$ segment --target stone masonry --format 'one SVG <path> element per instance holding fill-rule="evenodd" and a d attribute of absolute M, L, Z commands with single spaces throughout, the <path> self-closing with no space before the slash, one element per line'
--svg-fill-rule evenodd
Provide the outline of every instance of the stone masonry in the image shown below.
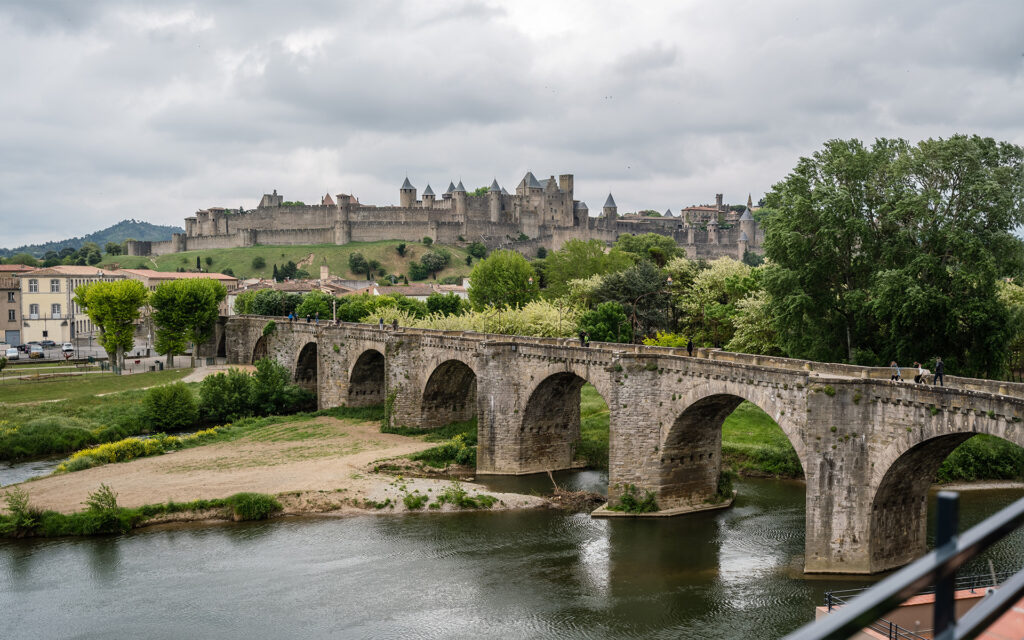
<path fill-rule="evenodd" d="M 574 340 L 405 329 L 394 331 L 361 324 L 319 325 L 275 319 L 276 331 L 261 335 L 270 317 L 234 316 L 227 321 L 227 361 L 242 364 L 269 355 L 291 369 L 299 383 L 317 390 L 321 408 L 386 403 L 391 424 L 428 427 L 478 416 L 478 474 L 526 474 L 571 467 L 579 434 L 579 393 L 584 383 L 592 383 L 608 405 L 610 414 L 609 495 L 614 501 L 626 485 L 655 492 L 661 509 L 702 505 L 716 494 L 721 470 L 721 422 L 745 399 L 757 405 L 778 423 L 796 451 L 806 476 L 806 528 L 805 571 L 815 573 L 873 573 L 901 566 L 924 553 L 928 487 L 940 462 L 960 443 L 975 433 L 992 434 L 1024 446 L 1024 385 L 948 376 L 947 388 L 888 382 L 889 370 L 699 349 L 692 358 L 682 349 L 598 343 L 583 348 Z"/>

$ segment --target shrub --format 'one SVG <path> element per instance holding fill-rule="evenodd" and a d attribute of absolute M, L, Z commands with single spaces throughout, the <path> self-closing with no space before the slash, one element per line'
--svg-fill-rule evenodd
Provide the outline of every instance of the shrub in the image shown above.
<path fill-rule="evenodd" d="M 232 510 L 236 520 L 246 521 L 263 520 L 283 508 L 279 501 L 271 495 L 258 493 L 245 492 L 235 494 L 226 499 Z"/>
<path fill-rule="evenodd" d="M 262 331 L 262 336 L 267 336 L 273 334 L 276 330 L 276 322 L 270 319 L 265 325 Z"/>
<path fill-rule="evenodd" d="M 633 484 L 626 484 L 623 489 L 617 504 L 606 507 L 608 510 L 629 513 L 649 513 L 659 511 L 659 507 L 656 501 L 655 494 L 651 491 L 647 491 L 642 498 L 638 496 L 638 490 Z"/>
<path fill-rule="evenodd" d="M 432 467 L 445 467 L 450 464 L 456 464 L 468 466 L 476 466 L 476 447 L 468 444 L 465 435 L 457 434 L 444 444 L 410 455 L 412 460 L 421 461 Z"/>
<path fill-rule="evenodd" d="M 485 258 L 487 254 L 487 250 L 486 246 L 482 243 L 477 241 L 472 243 L 467 247 L 467 251 L 469 255 L 476 258 L 481 259 Z"/>
<path fill-rule="evenodd" d="M 418 510 L 423 508 L 429 500 L 429 496 L 414 491 L 412 494 L 407 493 L 403 498 L 403 502 L 407 509 L 412 510 Z"/>
<path fill-rule="evenodd" d="M 258 270 L 265 268 L 266 264 L 265 259 L 261 256 L 257 256 L 252 259 L 251 265 L 253 269 Z"/>
<path fill-rule="evenodd" d="M 200 413 L 205 420 L 217 422 L 231 421 L 237 418 L 252 415 L 250 404 L 251 391 L 253 377 L 247 373 L 235 368 L 230 368 L 227 373 L 218 373 L 203 380 L 200 387 Z"/>
<path fill-rule="evenodd" d="M 106 483 L 101 483 L 100 487 L 95 491 L 90 493 L 84 503 L 89 510 L 97 511 L 114 510 L 118 508 L 117 501 L 117 495 Z"/>
<path fill-rule="evenodd" d="M 177 382 L 172 384 L 153 388 L 148 391 L 144 399 L 144 419 L 153 431 L 169 431 L 185 429 L 194 425 L 198 418 L 198 408 L 193 392 L 185 383 Z"/>
<path fill-rule="evenodd" d="M 30 506 L 28 493 L 22 487 L 14 487 L 7 490 L 4 496 L 9 515 L 5 517 L 0 517 L 0 535 L 22 537 L 34 532 L 40 524 L 41 512 Z"/>
<path fill-rule="evenodd" d="M 426 246 L 431 246 L 433 243 L 433 239 L 430 237 L 425 237 L 422 239 L 422 243 Z"/>
<path fill-rule="evenodd" d="M 454 480 L 450 486 L 436 496 L 436 501 L 430 508 L 439 508 L 441 505 L 448 504 L 461 508 L 474 509 L 482 508 L 489 509 L 498 501 L 495 497 L 484 494 L 474 496 L 470 496 L 466 490 L 462 488 L 461 484 Z"/>
<path fill-rule="evenodd" d="M 404 243 L 399 243 L 396 247 L 396 251 L 400 257 L 404 257 L 406 252 L 407 245 Z"/>

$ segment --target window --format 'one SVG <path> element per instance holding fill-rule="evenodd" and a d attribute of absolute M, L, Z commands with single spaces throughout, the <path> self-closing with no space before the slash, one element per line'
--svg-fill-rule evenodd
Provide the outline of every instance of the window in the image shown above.
<path fill-rule="evenodd" d="M 29 309 L 30 319 L 37 319 L 39 312 L 39 304 L 30 304 Z"/>
<path fill-rule="evenodd" d="M 29 292 L 34 293 L 38 292 L 38 279 L 30 279 L 28 284 L 29 288 Z"/>
<path fill-rule="evenodd" d="M 56 318 L 61 318 L 61 304 L 55 303 L 51 305 L 51 317 Z"/>
<path fill-rule="evenodd" d="M 15 302 L 15 294 L 13 291 L 9 291 L 7 296 L 7 300 L 10 304 Z"/>
<path fill-rule="evenodd" d="M 60 279 L 50 279 L 50 293 L 60 293 Z"/>
<path fill-rule="evenodd" d="M 16 320 L 15 315 L 15 310 L 11 309 L 12 310 L 8 310 L 8 320 L 9 322 L 13 322 Z"/>

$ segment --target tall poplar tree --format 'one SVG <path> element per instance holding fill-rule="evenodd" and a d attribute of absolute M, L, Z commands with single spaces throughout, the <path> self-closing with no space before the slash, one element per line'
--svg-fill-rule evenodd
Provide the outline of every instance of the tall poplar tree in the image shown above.
<path fill-rule="evenodd" d="M 136 280 L 127 279 L 114 281 L 101 281 L 84 284 L 76 287 L 74 301 L 89 317 L 92 322 L 99 330 L 98 343 L 104 348 L 108 355 L 120 368 L 124 368 L 124 353 L 134 347 L 135 322 L 141 315 L 140 309 L 146 302 L 149 293 L 143 284 Z"/>

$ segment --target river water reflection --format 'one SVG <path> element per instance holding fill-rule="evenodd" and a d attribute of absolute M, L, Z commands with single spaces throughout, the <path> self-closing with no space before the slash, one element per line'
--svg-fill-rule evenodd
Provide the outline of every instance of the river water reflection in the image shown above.
<path fill-rule="evenodd" d="M 209 637 L 226 638 L 452 638 L 475 637 L 530 638 L 775 638 L 807 622 L 828 588 L 850 588 L 867 583 L 862 579 L 808 578 L 801 574 L 804 516 L 802 483 L 745 479 L 737 483 L 740 495 L 733 509 L 668 520 L 597 520 L 555 511 L 443 514 L 281 520 L 277 522 L 151 530 L 112 538 L 0 542 L 0 627 L 9 638 Z M 962 493 L 963 520 L 973 523 L 1020 496 L 1020 490 Z M 1018 533 L 992 552 L 997 568 L 1017 568 L 1024 557 L 1024 539 Z"/>

